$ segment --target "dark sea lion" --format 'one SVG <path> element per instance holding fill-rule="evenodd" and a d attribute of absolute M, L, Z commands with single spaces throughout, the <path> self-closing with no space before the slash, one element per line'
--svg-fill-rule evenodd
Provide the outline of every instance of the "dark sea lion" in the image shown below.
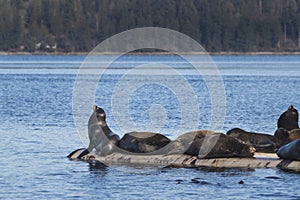
<path fill-rule="evenodd" d="M 93 112 L 89 119 L 88 124 L 88 134 L 90 142 L 88 148 L 80 154 L 79 158 L 89 153 L 95 148 L 98 154 L 102 156 L 104 156 L 112 153 L 117 145 L 120 139 L 119 136 L 111 131 L 106 122 L 106 115 L 105 111 L 101 108 L 95 105 L 93 107 Z"/>
<path fill-rule="evenodd" d="M 195 130 L 197 131 L 193 131 L 185 133 L 179 136 L 176 140 L 180 140 L 180 141 L 185 143 L 188 142 L 198 140 L 196 139 L 201 139 L 208 135 L 210 135 L 216 132 L 212 131 L 213 130 Z"/>
<path fill-rule="evenodd" d="M 274 137 L 278 139 L 278 143 L 276 143 L 276 144 L 278 148 L 290 142 L 289 137 L 289 131 L 287 131 L 287 130 L 283 128 L 280 128 L 276 130 L 274 134 Z"/>
<path fill-rule="evenodd" d="M 277 155 L 282 159 L 293 160 L 300 160 L 300 139 L 297 139 L 283 146 L 277 151 Z"/>
<path fill-rule="evenodd" d="M 298 121 L 298 113 L 297 109 L 294 108 L 292 104 L 291 106 L 288 107 L 288 108 L 285 112 L 281 114 L 278 120 L 277 125 L 278 128 L 283 128 L 289 131 L 293 129 L 297 129 L 299 128 Z"/>
<path fill-rule="evenodd" d="M 186 150 L 185 154 L 196 156 L 198 156 L 198 158 L 220 158 L 241 157 L 253 157 L 255 150 L 252 146 L 246 144 L 241 142 L 235 138 L 231 137 L 222 133 L 212 133 L 214 134 L 210 134 L 206 137 L 198 139 L 192 142 L 188 149 Z M 205 152 L 206 147 L 203 148 L 203 145 L 206 146 L 214 145 L 209 152 Z M 209 143 L 217 138 L 217 143 L 213 142 L 212 144 Z"/>
<path fill-rule="evenodd" d="M 286 130 L 285 132 L 283 128 L 277 131 L 276 136 L 268 135 L 270 134 L 258 133 L 250 132 L 243 130 L 239 128 L 235 128 L 229 131 L 228 130 L 227 135 L 231 136 L 249 145 L 251 145 L 255 148 L 257 152 L 274 153 L 280 147 L 288 142 L 288 134 Z"/>
<path fill-rule="evenodd" d="M 171 140 L 162 134 L 149 132 L 129 132 L 131 133 L 126 133 L 119 142 L 119 147 L 124 150 L 135 153 L 150 153 L 158 150 L 162 148 L 171 142 Z"/>
<path fill-rule="evenodd" d="M 185 152 L 194 141 L 198 139 L 201 139 L 208 135 L 215 133 L 214 131 L 208 130 L 195 130 L 197 131 L 193 131 L 182 134 L 169 144 L 165 150 L 168 154 L 184 154 Z"/>
<path fill-rule="evenodd" d="M 299 139 L 300 137 L 300 129 L 295 129 L 288 131 L 289 137 L 289 141 L 293 141 Z"/>

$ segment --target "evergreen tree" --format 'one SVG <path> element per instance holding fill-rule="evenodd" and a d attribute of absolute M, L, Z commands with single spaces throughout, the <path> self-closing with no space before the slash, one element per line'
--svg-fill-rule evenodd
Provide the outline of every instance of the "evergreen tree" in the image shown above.
<path fill-rule="evenodd" d="M 1 0 L 0 5 L 0 51 L 57 51 L 66 52 L 89 51 L 99 43 L 109 37 L 122 31 L 138 27 L 151 26 L 156 26 L 168 28 L 179 31 L 193 38 L 209 51 L 293 51 L 300 50 L 300 0 L 172 0 L 159 1 L 149 0 L 64 0 L 44 0 L 40 1 L 30 0 Z M 58 47 L 53 50 L 53 46 Z"/>

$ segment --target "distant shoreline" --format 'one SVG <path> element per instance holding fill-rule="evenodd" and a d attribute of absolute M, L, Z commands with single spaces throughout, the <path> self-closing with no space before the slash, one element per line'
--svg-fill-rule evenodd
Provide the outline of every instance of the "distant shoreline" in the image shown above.
<path fill-rule="evenodd" d="M 298 52 L 275 52 L 268 51 L 264 52 L 206 52 L 210 55 L 247 55 L 251 56 L 262 55 L 300 55 L 300 51 Z M 91 52 L 6 52 L 0 51 L 0 55 L 87 55 Z M 134 52 L 128 54 L 135 55 L 171 55 L 175 53 L 165 52 Z M 180 54 L 193 55 L 202 55 L 206 53 L 198 52 L 185 52 L 187 53 L 182 53 Z M 100 54 L 105 55 L 110 55 L 123 54 L 120 52 L 121 53 L 116 52 L 105 52 Z"/>

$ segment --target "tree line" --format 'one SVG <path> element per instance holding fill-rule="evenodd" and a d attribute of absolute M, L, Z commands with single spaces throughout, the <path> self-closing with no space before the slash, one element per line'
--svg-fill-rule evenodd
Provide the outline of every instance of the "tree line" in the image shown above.
<path fill-rule="evenodd" d="M 23 0 L 1 0 L 0 5 L 0 51 L 55 52 L 89 52 L 98 44 L 105 39 L 120 32 L 133 28 L 149 26 L 163 27 L 179 31 L 191 37 L 200 43 L 207 51 L 212 52 L 230 51 L 239 52 L 264 51 L 300 51 L 300 0 L 180 0 L 166 0 L 162 1 L 148 0 Z"/>

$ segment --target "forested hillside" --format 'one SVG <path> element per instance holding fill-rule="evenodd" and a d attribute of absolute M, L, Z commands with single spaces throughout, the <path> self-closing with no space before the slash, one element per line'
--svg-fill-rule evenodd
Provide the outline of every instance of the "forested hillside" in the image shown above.
<path fill-rule="evenodd" d="M 229 51 L 239 51 L 243 52 L 254 51 L 295 51 L 300 50 L 300 0 L 162 0 L 42 0 L 0 0 L 0 51 L 26 51 L 30 52 L 39 51 L 62 52 L 85 52 L 90 50 L 103 40 L 115 34 L 132 28 L 148 26 L 155 26 L 173 29 L 186 34 L 199 42 L 210 52 Z"/>

